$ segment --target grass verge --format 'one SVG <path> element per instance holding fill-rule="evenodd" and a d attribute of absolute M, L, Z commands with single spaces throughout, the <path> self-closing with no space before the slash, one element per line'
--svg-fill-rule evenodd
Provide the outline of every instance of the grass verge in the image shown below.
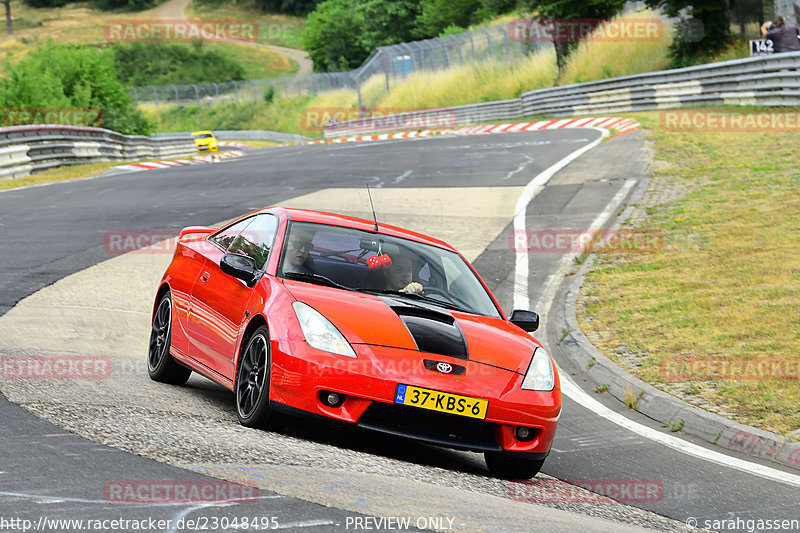
<path fill-rule="evenodd" d="M 700 405 L 757 427 L 800 439 L 800 258 L 794 237 L 800 224 L 798 132 L 762 133 L 737 130 L 710 132 L 663 130 L 658 112 L 634 114 L 651 131 L 657 161 L 643 217 L 628 224 L 650 237 L 660 236 L 664 246 L 651 247 L 648 253 L 600 253 L 584 284 L 580 318 L 582 330 L 595 332 L 598 348 L 642 379 Z M 698 112 L 742 113 L 742 109 L 694 109 Z M 773 110 L 763 109 L 757 112 L 769 115 Z"/>
<path fill-rule="evenodd" d="M 24 177 L 0 180 L 0 190 L 4 190 L 55 182 L 68 181 L 90 177 L 98 174 L 114 166 L 125 164 L 125 162 L 117 161 L 115 162 L 108 162 L 85 164 L 71 165 L 47 170 L 43 172 Z"/>

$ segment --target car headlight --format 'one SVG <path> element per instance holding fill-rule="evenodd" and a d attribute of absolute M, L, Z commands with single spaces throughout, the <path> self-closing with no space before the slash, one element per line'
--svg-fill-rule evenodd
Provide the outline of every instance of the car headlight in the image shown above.
<path fill-rule="evenodd" d="M 315 348 L 325 351 L 353 358 L 357 358 L 356 354 L 346 339 L 336 328 L 333 324 L 320 313 L 305 303 L 295 301 L 292 305 L 300 324 L 301 329 L 308 344 Z"/>
<path fill-rule="evenodd" d="M 534 351 L 533 356 L 520 388 L 528 390 L 547 391 L 553 390 L 555 383 L 555 370 L 551 359 L 547 353 L 543 348 L 539 347 Z"/>
<path fill-rule="evenodd" d="M 215 142 L 211 142 L 210 145 L 213 146 L 217 146 L 217 143 Z"/>

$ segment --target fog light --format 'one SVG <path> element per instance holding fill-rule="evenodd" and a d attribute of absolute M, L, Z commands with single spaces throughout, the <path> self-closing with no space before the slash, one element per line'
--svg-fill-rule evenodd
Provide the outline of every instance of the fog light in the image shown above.
<path fill-rule="evenodd" d="M 335 392 L 323 391 L 321 395 L 322 402 L 326 405 L 330 407 L 338 407 L 342 404 L 344 400 L 344 396 L 340 394 Z"/>
<path fill-rule="evenodd" d="M 530 428 L 521 426 L 516 428 L 516 436 L 517 440 L 524 442 L 528 442 L 534 439 L 534 431 Z"/>

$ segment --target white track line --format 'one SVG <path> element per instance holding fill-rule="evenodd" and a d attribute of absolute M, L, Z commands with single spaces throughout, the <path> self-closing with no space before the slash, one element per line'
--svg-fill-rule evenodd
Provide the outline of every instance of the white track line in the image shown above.
<path fill-rule="evenodd" d="M 773 481 L 800 487 L 800 476 L 720 453 L 661 432 L 633 421 L 603 405 L 576 385 L 566 372 L 559 372 L 562 393 L 596 414 L 636 434 L 685 454 Z M 535 177 L 528 183 L 517 201 L 514 218 L 514 231 L 526 232 L 526 210 L 528 205 L 554 174 L 581 155 L 601 142 L 608 134 L 608 130 L 602 130 L 603 134 L 601 138 L 571 153 Z M 514 309 L 530 309 L 530 301 L 528 294 L 528 251 L 516 252 Z M 609 206 L 592 222 L 592 227 L 608 216 Z M 552 303 L 552 296 L 550 302 L 544 302 L 548 309 Z"/>
<path fill-rule="evenodd" d="M 609 134 L 608 130 L 593 128 L 601 132 L 601 137 L 571 153 L 533 178 L 525 187 L 516 204 L 514 218 L 514 236 L 526 231 L 526 214 L 527 206 L 557 172 L 584 153 L 602 142 Z M 528 294 L 528 254 L 526 250 L 516 252 L 515 271 L 515 288 L 513 298 L 513 309 L 530 309 Z"/>

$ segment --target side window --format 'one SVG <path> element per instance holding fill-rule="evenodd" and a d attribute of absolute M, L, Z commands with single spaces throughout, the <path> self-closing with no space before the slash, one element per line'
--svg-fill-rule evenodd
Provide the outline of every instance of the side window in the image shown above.
<path fill-rule="evenodd" d="M 257 216 L 232 240 L 227 249 L 228 252 L 248 256 L 254 259 L 256 264 L 256 268 L 260 270 L 264 268 L 274 241 L 278 225 L 277 219 L 274 215 L 266 214 Z"/>
<path fill-rule="evenodd" d="M 223 250 L 227 250 L 237 236 L 252 222 L 254 217 L 249 217 L 232 225 L 218 233 L 210 237 L 209 240 L 220 246 Z"/>

